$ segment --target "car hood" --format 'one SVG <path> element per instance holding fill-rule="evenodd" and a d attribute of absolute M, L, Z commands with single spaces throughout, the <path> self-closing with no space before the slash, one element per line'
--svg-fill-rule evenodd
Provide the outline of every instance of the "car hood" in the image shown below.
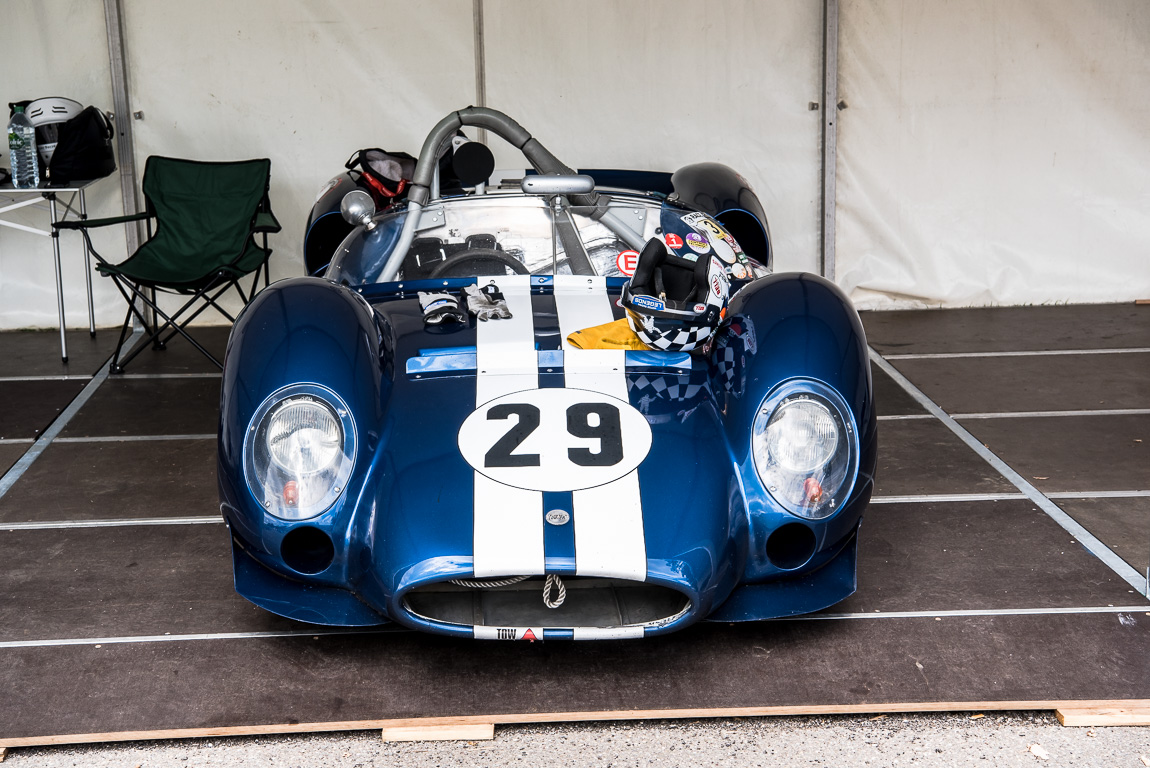
<path fill-rule="evenodd" d="M 619 601 L 619 584 L 659 584 L 686 596 L 690 615 L 726 597 L 744 566 L 746 514 L 739 483 L 711 387 L 706 360 L 676 353 L 576 349 L 563 341 L 570 332 L 621 318 L 617 286 L 612 290 L 603 278 L 497 277 L 513 318 L 449 326 L 424 325 L 418 297 L 410 293 L 372 302 L 392 356 L 383 364 L 384 423 L 375 463 L 376 513 L 364 519 L 372 563 L 367 576 L 388 599 L 391 614 L 411 609 L 404 595 L 448 580 L 555 575 L 579 580 L 612 580 Z"/>

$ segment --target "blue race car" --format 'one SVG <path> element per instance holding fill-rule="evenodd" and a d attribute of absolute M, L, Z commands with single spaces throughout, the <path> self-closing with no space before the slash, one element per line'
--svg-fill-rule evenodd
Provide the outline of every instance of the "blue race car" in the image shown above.
<path fill-rule="evenodd" d="M 260 293 L 238 318 L 229 341 L 223 380 L 218 452 L 221 509 L 231 532 L 236 591 L 275 614 L 321 625 L 368 626 L 386 623 L 461 637 L 526 640 L 636 638 L 675 631 L 701 620 L 750 621 L 807 613 L 832 605 L 855 591 L 857 533 L 872 491 L 876 454 L 876 421 L 865 338 L 858 315 L 836 286 L 812 274 L 773 274 L 770 239 L 761 205 L 742 176 L 719 164 L 690 165 L 673 174 L 569 169 L 507 115 L 483 107 L 448 114 L 431 133 L 382 201 L 354 170 L 326 184 L 309 221 L 307 260 L 321 276 L 282 280 Z M 463 126 L 485 129 L 521 150 L 531 170 L 499 173 L 488 148 L 463 136 Z"/>

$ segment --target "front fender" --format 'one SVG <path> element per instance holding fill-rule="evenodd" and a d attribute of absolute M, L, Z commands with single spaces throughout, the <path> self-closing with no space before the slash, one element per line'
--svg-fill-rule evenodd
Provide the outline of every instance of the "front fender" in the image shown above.
<path fill-rule="evenodd" d="M 259 294 L 236 321 L 227 348 L 221 393 L 218 462 L 222 512 L 245 552 L 261 564 L 284 577 L 298 577 L 281 557 L 281 543 L 289 531 L 305 526 L 316 528 L 331 539 L 335 554 L 330 564 L 318 573 L 307 573 L 309 583 L 345 586 L 358 575 L 351 511 L 364 503 L 364 492 L 381 439 L 382 405 L 387 395 L 381 375 L 381 334 L 372 308 L 354 291 L 318 278 L 298 278 L 278 282 Z M 244 472 L 244 444 L 254 413 L 270 395 L 292 384 L 314 384 L 332 391 L 346 405 L 356 431 L 357 443 L 352 472 L 342 493 L 329 509 L 306 521 L 284 521 L 266 512 L 248 488 Z M 240 583 L 237 569 L 237 588 L 247 596 Z"/>
<path fill-rule="evenodd" d="M 814 534 L 816 557 L 794 569 L 794 573 L 811 571 L 827 563 L 854 534 L 872 490 L 877 453 L 877 426 L 865 332 L 857 313 L 845 295 L 832 282 L 808 273 L 784 273 L 756 280 L 737 292 L 730 302 L 728 320 L 718 353 L 733 361 L 724 379 L 715 388 L 725 417 L 724 422 L 735 465 L 739 468 L 750 525 L 750 539 L 745 581 L 750 582 L 787 574 L 767 558 L 767 537 L 789 522 L 806 526 Z M 751 448 L 752 429 L 756 414 L 765 400 L 782 386 L 799 379 L 812 380 L 838 393 L 849 411 L 858 440 L 857 476 L 848 498 L 831 517 L 812 521 L 792 515 L 776 503 L 758 479 Z"/>

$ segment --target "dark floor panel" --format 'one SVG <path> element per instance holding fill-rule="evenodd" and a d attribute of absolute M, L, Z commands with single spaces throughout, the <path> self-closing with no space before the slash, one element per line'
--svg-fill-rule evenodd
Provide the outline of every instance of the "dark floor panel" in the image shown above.
<path fill-rule="evenodd" d="M 226 529 L 220 524 L 2 531 L 0 537 L 8 556 L 0 576 L 0 641 L 184 633 L 246 632 L 310 626 L 290 622 L 253 607 L 235 594 Z M 1025 502 L 987 502 L 940 505 L 877 505 L 869 511 L 859 550 L 859 593 L 830 611 L 850 612 L 1073 607 L 1146 603 L 1048 518 Z"/>
<path fill-rule="evenodd" d="M 141 351 L 125 368 L 125 374 L 206 372 L 217 373 L 221 370 L 181 336 L 177 335 L 167 345 L 166 349 L 156 350 L 149 346 Z M 192 327 L 189 331 L 193 337 L 222 363 L 231 326 L 214 326 Z"/>
<path fill-rule="evenodd" d="M 255 607 L 235 593 L 232 577 L 231 549 L 226 526 L 219 524 L 107 527 L 103 528 L 0 531 L 0 541 L 6 554 L 0 577 L 0 641 L 136 635 L 255 631 L 308 628 Z"/>
<path fill-rule="evenodd" d="M 169 378 L 141 379 L 109 377 L 71 420 L 61 435 L 65 437 L 131 435 L 213 434 L 217 433 L 221 378 Z"/>
<path fill-rule="evenodd" d="M 464 641 L 406 633 L 369 635 L 2 649 L 5 696 L 0 697 L 0 718 L 7 738 L 62 734 L 422 717 L 670 709 L 988 701 L 1049 701 L 1145 698 L 1150 688 L 1150 616 L 1102 614 L 775 622 L 765 624 L 701 626 L 665 638 L 625 642 L 516 644 Z"/>
<path fill-rule="evenodd" d="M 1064 492 L 1150 489 L 1150 415 L 1012 418 L 962 421 L 962 425 L 1035 486 L 1044 492 Z"/>
<path fill-rule="evenodd" d="M 1106 355 L 1078 355 L 894 360 L 893 364 L 931 399 L 949 413 L 1014 412 L 1049 410 L 1096 410 L 1150 408 L 1150 352 Z"/>
<path fill-rule="evenodd" d="M 68 405 L 86 384 L 87 380 L 48 380 L 44 381 L 0 381 L 0 401 L 5 407 L 0 409 L 0 438 L 36 438 Z"/>
<path fill-rule="evenodd" d="M 879 426 L 879 455 L 874 496 L 919 494 L 1017 492 L 1015 488 L 937 419 L 882 421 Z"/>
<path fill-rule="evenodd" d="M 11 467 L 31 446 L 30 442 L 29 444 L 6 444 L 0 445 L 0 475 L 6 473 Z"/>
<path fill-rule="evenodd" d="M 1150 348 L 1150 306 L 1118 304 L 983 308 L 865 312 L 861 314 L 869 343 L 881 353 L 939 353 L 1114 348 Z"/>
<path fill-rule="evenodd" d="M 111 355 L 119 334 L 119 327 L 98 329 L 96 337 L 92 339 L 86 329 L 66 332 L 69 360 L 67 364 L 62 362 L 58 330 L 15 331 L 0 331 L 0 376 L 57 375 L 94 375 Z"/>
<path fill-rule="evenodd" d="M 1055 502 L 1072 517 L 1140 573 L 1145 574 L 1150 566 L 1150 498 L 1111 498 L 1059 499 Z"/>
<path fill-rule="evenodd" d="M 83 443 L 52 443 L 0 502 L 0 522 L 49 521 L 196 516 L 218 514 L 218 494 L 216 484 L 216 444 L 214 439 Z"/>
<path fill-rule="evenodd" d="M 896 415 L 923 414 L 927 411 L 898 384 L 880 368 L 871 364 L 873 388 L 877 414 L 881 416 Z"/>
<path fill-rule="evenodd" d="M 930 504 L 873 504 L 866 513 L 860 536 L 858 568 L 859 588 L 855 595 L 829 610 L 834 613 L 848 612 L 1042 608 L 1150 604 L 1046 515 L 1027 500 Z"/>

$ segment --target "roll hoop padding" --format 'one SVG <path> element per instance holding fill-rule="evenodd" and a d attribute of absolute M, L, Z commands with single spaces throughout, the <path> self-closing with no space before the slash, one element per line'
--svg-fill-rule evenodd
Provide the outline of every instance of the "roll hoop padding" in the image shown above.
<path fill-rule="evenodd" d="M 438 123 L 429 134 L 421 149 L 408 198 L 421 205 L 427 202 L 440 147 L 463 126 L 483 128 L 491 131 L 522 151 L 535 170 L 543 175 L 570 175 L 576 172 L 560 161 L 513 119 L 501 112 L 489 108 L 472 106 L 449 114 Z M 594 206 L 599 198 L 595 192 L 587 195 L 572 195 L 571 200 L 575 205 Z"/>

